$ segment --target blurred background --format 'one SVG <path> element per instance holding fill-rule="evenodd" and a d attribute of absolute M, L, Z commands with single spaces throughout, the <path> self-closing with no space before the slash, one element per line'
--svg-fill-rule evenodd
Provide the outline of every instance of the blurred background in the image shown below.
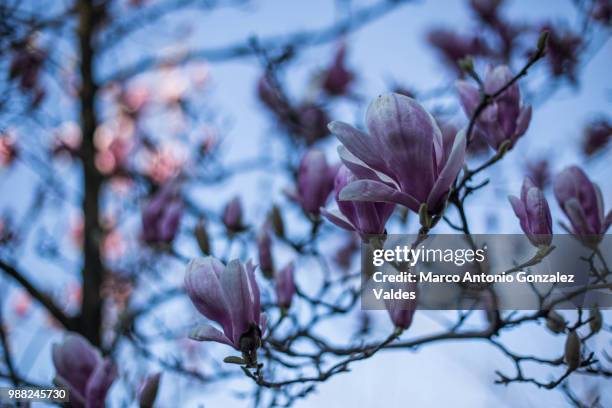
<path fill-rule="evenodd" d="M 158 406 L 248 406 L 269 404 L 270 395 L 256 389 L 238 368 L 220 362 L 229 351 L 225 345 L 193 342 L 186 337 L 190 327 L 201 319 L 182 290 L 186 260 L 207 252 L 223 260 L 258 258 L 257 241 L 274 204 L 283 216 L 285 235 L 272 238 L 275 270 L 294 260 L 298 287 L 315 297 L 322 273 L 319 260 L 296 251 L 294 244 L 307 240 L 313 222 L 290 197 L 303 153 L 314 147 L 324 152 L 329 163 L 338 163 L 337 140 L 327 132 L 326 123 L 337 119 L 363 128 L 366 106 L 381 93 L 393 91 L 413 96 L 433 114 L 444 129 L 460 129 L 468 120 L 459 103 L 453 82 L 464 76 L 455 61 L 469 55 L 481 76 L 488 65 L 507 64 L 515 74 L 524 66 L 544 29 L 550 32 L 548 54 L 519 82 L 524 102 L 534 106 L 530 128 L 501 162 L 481 176 L 491 181 L 465 203 L 473 233 L 522 233 L 506 197 L 518 194 L 525 174 L 541 185 L 550 203 L 556 233 L 563 216 L 552 194 L 553 177 L 568 165 L 578 164 L 602 190 L 606 211 L 612 202 L 610 135 L 611 76 L 610 1 L 365 1 L 131 0 L 49 3 L 2 0 L 0 55 L 0 258 L 57 305 L 65 317 L 77 316 L 77 330 L 119 363 L 119 377 L 108 395 L 107 406 L 135 406 L 137 390 L 147 373 L 163 371 Z M 571 376 L 566 391 L 548 390 L 528 384 L 495 385 L 496 371 L 512 372 L 515 364 L 495 346 L 479 340 L 438 342 L 413 349 L 388 350 L 350 366 L 351 370 L 318 384 L 315 391 L 294 401 L 297 407 L 322 406 L 575 406 L 569 395 L 577 395 L 587 404 L 612 405 L 609 377 Z M 5 267 L 0 276 L 1 324 L 16 372 L 34 384 L 50 384 L 54 374 L 50 345 L 61 340 L 67 328 Z M 392 330 L 385 311 L 361 312 L 358 304 L 348 313 L 318 322 L 317 333 L 335 344 L 357 344 L 364 339 L 382 338 Z M 176 180 L 181 184 L 182 215 L 176 235 L 153 243 L 143 235 L 142 210 L 161 187 Z M 359 273 L 358 240 L 324 220 L 316 237 L 318 249 L 336 276 Z M 547 332 L 539 321 L 505 331 L 499 340 L 520 354 L 556 358 L 563 352 L 564 338 Z M 414 338 L 449 327 L 457 313 L 422 311 L 404 336 Z M 417 232 L 419 216 L 398 210 L 386 227 L 389 233 Z M 223 218 L 227 203 L 236 196 L 241 202 L 244 231 L 232 232 Z M 563 371 L 537 362 L 525 366 L 529 376 L 548 381 Z M 487 145 L 474 143 L 466 163 L 474 168 L 494 153 Z M 263 304 L 274 303 L 273 286 L 259 275 Z M 590 338 L 592 350 L 610 350 L 610 334 Z M 291 310 L 299 321 L 314 312 L 299 302 Z M 302 369 L 279 367 L 268 374 L 281 379 Z M 11 384 L 6 360 L 0 364 L 0 386 Z M 198 224 L 205 227 L 208 249 L 193 236 Z M 435 232 L 452 232 L 452 227 L 440 222 Z M 126 329 L 123 324 L 131 311 L 139 311 Z M 476 315 L 467 323 L 479 327 L 484 317 Z M 97 279 L 85 276 L 98 268 Z"/>

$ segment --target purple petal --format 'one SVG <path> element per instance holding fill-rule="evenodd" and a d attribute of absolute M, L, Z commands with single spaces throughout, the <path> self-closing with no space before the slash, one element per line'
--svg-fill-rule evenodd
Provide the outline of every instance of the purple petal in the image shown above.
<path fill-rule="evenodd" d="M 346 217 L 336 210 L 328 210 L 324 208 L 321 208 L 321 215 L 328 219 L 332 223 L 339 227 L 349 231 L 354 231 L 355 228 Z"/>
<path fill-rule="evenodd" d="M 538 188 L 535 184 L 529 177 L 525 177 L 521 188 L 521 201 L 525 203 L 526 203 L 528 191 L 532 188 Z"/>
<path fill-rule="evenodd" d="M 248 280 L 253 296 L 253 314 L 252 318 L 255 323 L 259 321 L 261 312 L 260 301 L 260 291 L 255 276 L 255 267 L 250 260 L 245 265 Z"/>
<path fill-rule="evenodd" d="M 68 382 L 79 392 L 84 395 L 87 381 L 101 361 L 100 353 L 83 337 L 75 333 L 68 333 L 61 344 L 53 344 L 52 349 L 52 359 L 58 375 Z"/>
<path fill-rule="evenodd" d="M 549 207 L 542 191 L 535 187 L 529 189 L 526 195 L 525 207 L 526 209 L 528 221 L 532 234 L 543 235 L 548 235 L 552 233 L 552 222 Z"/>
<path fill-rule="evenodd" d="M 572 198 L 567 200 L 564 206 L 564 209 L 571 223 L 575 233 L 578 235 L 587 235 L 595 232 L 590 230 L 587 220 L 586 216 L 580 204 L 576 198 Z"/>
<path fill-rule="evenodd" d="M 516 129 L 515 133 L 516 133 L 515 139 L 521 136 L 526 132 L 531 120 L 532 112 L 532 107 L 529 105 L 522 109 L 519 115 L 517 120 Z"/>
<path fill-rule="evenodd" d="M 233 344 L 231 340 L 226 337 L 222 332 L 211 326 L 207 324 L 203 324 L 193 329 L 189 335 L 189 338 L 196 341 L 211 341 L 221 343 L 228 345 L 237 349 L 236 345 Z"/>
<path fill-rule="evenodd" d="M 110 360 L 106 360 L 98 365 L 88 382 L 86 388 L 85 396 L 86 402 L 86 408 L 104 408 L 106 396 L 109 390 L 117 376 L 116 368 Z"/>
<path fill-rule="evenodd" d="M 466 147 L 466 130 L 464 129 L 457 133 L 453 146 L 453 148 L 445 165 L 438 177 L 430 193 L 427 201 L 428 209 L 432 212 L 437 212 L 440 208 L 442 204 L 440 201 L 448 192 L 464 163 Z"/>
<path fill-rule="evenodd" d="M 345 123 L 334 121 L 329 124 L 329 129 L 345 147 L 349 152 L 372 168 L 384 172 L 387 168 L 385 161 L 380 158 L 382 151 L 382 147 L 376 139 L 360 131 Z"/>
<path fill-rule="evenodd" d="M 369 179 L 374 180 L 381 181 L 379 175 L 373 170 L 368 167 L 360 160 L 351 153 L 342 145 L 340 145 L 337 150 L 340 158 L 345 166 L 359 179 Z"/>
<path fill-rule="evenodd" d="M 224 271 L 225 267 L 221 262 L 212 257 L 194 259 L 189 263 L 185 277 L 185 286 L 187 293 L 195 307 L 207 318 L 220 324 L 223 328 L 226 336 L 233 337 L 233 332 L 232 319 L 230 311 L 230 304 L 223 289 L 220 279 L 225 275 Z"/>
<path fill-rule="evenodd" d="M 421 201 L 425 201 L 434 183 L 434 163 L 441 161 L 443 153 L 442 148 L 442 135 L 433 117 L 415 100 L 399 94 L 384 94 L 371 103 L 366 114 L 366 121 L 370 134 L 377 138 L 383 146 L 382 150 L 376 153 L 386 161 L 386 169 L 382 172 L 393 177 L 398 183 L 402 191 L 410 194 Z"/>
<path fill-rule="evenodd" d="M 234 344 L 238 344 L 241 336 L 247 332 L 251 324 L 257 324 L 257 321 L 253 321 L 255 301 L 253 288 L 247 273 L 239 260 L 232 260 L 227 266 L 221 278 L 221 284 L 229 304 L 233 328 L 233 336 L 231 339 Z"/>
<path fill-rule="evenodd" d="M 456 82 L 456 88 L 459 95 L 460 101 L 465 113 L 469 118 L 473 115 L 477 107 L 480 102 L 480 95 L 478 89 L 470 83 L 464 80 L 460 80 Z"/>
<path fill-rule="evenodd" d="M 371 180 L 356 180 L 345 187 L 340 193 L 339 200 L 376 202 L 383 202 L 394 203 L 406 206 L 416 212 L 418 211 L 420 204 L 415 198 L 407 194 L 394 189 L 383 183 Z"/>

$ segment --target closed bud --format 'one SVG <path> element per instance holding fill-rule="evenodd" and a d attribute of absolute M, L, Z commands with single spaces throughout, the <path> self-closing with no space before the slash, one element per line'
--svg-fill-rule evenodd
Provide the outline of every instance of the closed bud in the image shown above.
<path fill-rule="evenodd" d="M 242 206 L 240 198 L 236 196 L 225 206 L 222 219 L 225 226 L 230 234 L 243 231 L 246 228 L 243 224 L 242 215 Z"/>
<path fill-rule="evenodd" d="M 422 227 L 429 228 L 431 225 L 431 219 L 428 213 L 427 205 L 426 203 L 422 203 L 419 208 L 419 211 L 418 211 L 420 223 Z"/>
<path fill-rule="evenodd" d="M 233 364 L 244 365 L 245 363 L 244 359 L 240 357 L 236 356 L 227 356 L 229 357 L 225 357 L 223 361 L 226 363 L 231 364 Z"/>
<path fill-rule="evenodd" d="M 284 237 L 285 233 L 284 228 L 284 223 L 281 212 L 280 208 L 276 205 L 274 205 L 271 210 L 269 215 L 269 219 L 275 233 L 279 237 Z"/>
<path fill-rule="evenodd" d="M 552 332 L 556 334 L 562 333 L 566 327 L 566 323 L 564 319 L 557 311 L 551 310 L 548 314 L 546 321 L 546 325 L 548 329 Z"/>
<path fill-rule="evenodd" d="M 267 279 L 271 279 L 273 276 L 274 267 L 272 251 L 272 242 L 271 237 L 269 232 L 269 228 L 266 223 L 262 228 L 257 237 L 257 244 L 259 259 L 259 265 L 264 275 Z"/>
<path fill-rule="evenodd" d="M 545 50 L 549 35 L 549 31 L 543 31 L 540 35 L 538 39 L 537 46 L 537 48 L 540 53 L 544 51 Z"/>
<path fill-rule="evenodd" d="M 473 72 L 474 68 L 473 62 L 472 58 L 468 57 L 467 57 L 460 59 L 458 62 L 460 68 L 465 72 L 469 73 Z"/>
<path fill-rule="evenodd" d="M 559 205 L 569 220 L 571 227 L 563 226 L 568 230 L 584 244 L 592 248 L 596 247 L 612 224 L 612 211 L 605 212 L 603 196 L 599 186 L 591 181 L 581 168 L 574 166 L 570 166 L 561 172 L 554 181 L 554 193 Z"/>
<path fill-rule="evenodd" d="M 578 335 L 574 329 L 568 335 L 566 340 L 564 357 L 566 363 L 571 370 L 574 370 L 579 367 L 581 360 L 581 344 L 580 339 Z"/>
<path fill-rule="evenodd" d="M 552 241 L 552 219 L 548 203 L 543 193 L 530 178 L 526 177 L 523 182 L 520 197 L 510 196 L 509 199 L 513 209 L 520 222 L 520 226 L 532 244 L 539 248 L 538 256 L 542 258 L 551 250 L 550 245 Z"/>
<path fill-rule="evenodd" d="M 204 220 L 201 219 L 196 226 L 194 231 L 197 242 L 199 247 L 201 251 L 204 255 L 210 255 L 210 239 L 208 233 L 206 229 Z"/>
<path fill-rule="evenodd" d="M 600 331 L 601 330 L 603 321 L 601 312 L 599 309 L 599 307 L 595 306 L 594 308 L 590 310 L 590 318 L 589 325 L 592 333 L 596 333 Z"/>
<path fill-rule="evenodd" d="M 157 373 L 147 377 L 140 391 L 139 400 L 139 408 L 152 408 L 156 399 L 158 393 L 160 380 L 161 378 L 161 373 Z"/>

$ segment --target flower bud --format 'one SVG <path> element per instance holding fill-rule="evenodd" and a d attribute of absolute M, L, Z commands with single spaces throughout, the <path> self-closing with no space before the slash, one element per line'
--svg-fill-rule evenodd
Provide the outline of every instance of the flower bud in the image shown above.
<path fill-rule="evenodd" d="M 595 306 L 594 308 L 590 310 L 590 318 L 589 325 L 592 333 L 596 333 L 600 331 L 602 327 L 603 320 L 601 312 L 598 306 Z"/>
<path fill-rule="evenodd" d="M 183 207 L 178 186 L 172 183 L 168 183 L 161 187 L 145 205 L 142 211 L 142 238 L 148 244 L 153 245 L 168 244 L 172 242 L 177 235 L 183 211 Z"/>
<path fill-rule="evenodd" d="M 146 378 L 144 382 L 140 391 L 139 400 L 139 408 L 152 408 L 156 399 L 158 393 L 160 380 L 162 373 L 161 372 L 150 375 Z"/>
<path fill-rule="evenodd" d="M 578 335 L 575 330 L 571 330 L 566 339 L 565 348 L 564 359 L 570 370 L 574 370 L 580 366 L 581 360 L 581 344 L 580 339 Z"/>
<path fill-rule="evenodd" d="M 224 210 L 223 215 L 223 222 L 227 229 L 231 233 L 239 232 L 244 230 L 242 216 L 242 206 L 240 198 L 236 196 L 227 204 Z"/>
<path fill-rule="evenodd" d="M 334 179 L 339 166 L 332 166 L 328 165 L 325 155 L 320 150 L 310 149 L 304 156 L 301 162 L 297 178 L 297 191 L 289 194 L 292 199 L 300 204 L 304 212 L 317 217 L 320 213 L 320 208 L 325 205 L 334 185 Z"/>
<path fill-rule="evenodd" d="M 592 182 L 580 168 L 575 166 L 570 166 L 561 172 L 554 181 L 554 193 L 559 205 L 569 220 L 572 228 L 565 227 L 586 245 L 593 247 L 599 243 L 612 223 L 612 210 L 605 215 L 603 197 L 598 185 Z"/>
<path fill-rule="evenodd" d="M 293 297 L 296 291 L 294 279 L 294 263 L 290 262 L 281 270 L 275 275 L 275 288 L 278 306 L 284 309 L 289 309 L 291 305 Z"/>
<path fill-rule="evenodd" d="M 334 57 L 334 60 L 330 67 L 323 73 L 322 87 L 329 95 L 336 96 L 343 95 L 347 93 L 354 78 L 354 74 L 345 67 L 346 47 L 343 43 L 338 49 Z"/>
<path fill-rule="evenodd" d="M 195 236 L 199 247 L 201 251 L 204 255 L 210 255 L 210 239 L 206 228 L 204 219 L 200 219 L 197 224 L 194 231 Z"/>
<path fill-rule="evenodd" d="M 80 335 L 75 333 L 70 333 L 65 336 L 63 342 L 52 346 L 52 358 L 56 371 L 54 382 L 57 386 L 69 389 L 72 406 L 81 407 L 99 407 L 104 406 L 104 401 L 108 392 L 117 376 L 116 366 L 108 359 L 102 357 L 99 351 Z"/>
<path fill-rule="evenodd" d="M 271 224 L 275 233 L 279 237 L 284 237 L 285 233 L 284 228 L 284 222 L 282 216 L 281 209 L 276 205 L 274 204 L 268 217 L 269 221 Z"/>
<path fill-rule="evenodd" d="M 509 200 L 524 232 L 532 244 L 537 247 L 546 246 L 550 246 L 552 239 L 552 220 L 548 203 L 543 193 L 530 179 L 526 177 L 523 182 L 520 199 L 514 196 L 509 196 Z"/>
<path fill-rule="evenodd" d="M 492 148 L 501 153 L 505 142 L 507 149 L 511 149 L 520 137 L 526 132 L 531 120 L 531 106 L 522 103 L 520 88 L 516 82 L 505 88 L 514 76 L 507 66 L 503 65 L 494 68 L 488 68 L 485 74 L 484 83 L 484 92 L 488 95 L 494 95 L 503 89 L 505 90 L 494 99 L 478 117 L 475 123 L 474 136 L 483 138 Z M 481 97 L 479 89 L 469 81 L 459 80 L 456 85 L 460 100 L 466 115 L 470 118 L 476 113 Z"/>
<path fill-rule="evenodd" d="M 546 318 L 546 325 L 549 330 L 554 333 L 557 334 L 564 332 L 566 327 L 566 323 L 564 319 L 557 311 L 551 310 L 548 314 Z"/>
<path fill-rule="evenodd" d="M 274 269 L 273 263 L 272 250 L 272 241 L 270 235 L 269 228 L 266 223 L 261 229 L 257 237 L 257 245 L 259 257 L 259 265 L 265 277 L 269 279 L 272 278 Z"/>

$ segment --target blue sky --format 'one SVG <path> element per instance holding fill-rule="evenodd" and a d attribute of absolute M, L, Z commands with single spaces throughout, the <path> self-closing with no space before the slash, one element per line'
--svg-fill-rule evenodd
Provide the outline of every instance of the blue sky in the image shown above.
<path fill-rule="evenodd" d="M 354 365 L 351 373 L 339 375 L 319 386 L 318 391 L 296 407 L 353 406 L 385 406 L 389 407 L 426 406 L 480 407 L 497 406 L 567 406 L 561 394 L 523 385 L 494 386 L 495 370 L 512 370 L 510 363 L 497 351 L 480 341 L 427 346 L 418 352 L 390 351 Z M 360 125 L 368 101 L 388 89 L 390 78 L 424 90 L 448 83 L 449 76 L 437 57 L 424 43 L 425 32 L 432 26 L 449 25 L 468 33 L 471 28 L 465 1 L 418 1 L 403 7 L 349 36 L 349 65 L 358 71 L 357 93 L 365 98 L 360 110 L 343 103 L 333 109 L 333 118 Z M 507 194 L 516 194 L 520 187 L 525 160 L 540 157 L 555 158 L 554 171 L 581 160 L 577 154 L 582 126 L 596 112 L 610 112 L 611 86 L 609 71 L 612 54 L 612 43 L 608 39 L 583 72 L 584 82 L 579 89 L 562 89 L 543 105 L 536 107 L 529 131 L 496 171 L 490 192 L 471 202 L 470 212 L 475 223 L 474 232 L 485 232 L 487 218 L 493 213 L 497 218 L 497 232 L 512 233 L 521 231 L 505 200 Z M 212 47 L 239 41 L 253 34 L 261 37 L 326 26 L 338 18 L 333 1 L 315 0 L 300 1 L 256 1 L 245 8 L 217 10 L 198 22 L 183 14 L 173 18 L 185 24 L 185 31 L 190 34 L 185 46 Z M 211 64 L 212 82 L 209 97 L 230 122 L 230 129 L 223 141 L 226 163 L 241 161 L 263 151 L 282 154 L 281 144 L 269 135 L 274 131 L 255 94 L 255 84 L 262 70 L 252 59 Z M 261 219 L 269 207 L 269 202 L 262 202 L 259 197 L 270 195 L 280 202 L 289 181 L 274 174 L 254 172 L 200 193 L 209 207 L 220 209 L 232 195 L 239 193 L 246 202 L 247 220 Z M 571 1 L 511 1 L 506 10 L 509 16 L 527 21 L 538 21 L 544 18 L 575 22 Z M 521 352 L 557 356 L 563 348 L 563 339 L 550 336 L 536 325 L 504 335 L 504 340 Z M 331 59 L 335 43 L 306 50 L 289 70 L 288 86 L 295 96 L 303 95 L 309 76 Z M 148 30 L 117 50 L 116 58 L 123 63 L 136 59 L 142 50 L 167 52 L 168 48 L 158 46 L 160 38 L 177 38 L 185 33 L 169 33 L 161 29 L 153 34 Z M 192 407 L 200 401 L 211 407 L 238 406 L 233 392 L 246 389 L 245 380 L 215 385 L 216 393 L 186 391 Z M 589 163 L 586 173 L 602 187 L 607 208 L 612 205 L 612 181 L 609 177 L 609 150 L 607 155 Z M 27 194 L 25 186 L 31 185 L 32 174 L 22 171 L 0 180 L 1 191 Z M 49 343 L 42 339 L 31 347 L 43 347 L 32 374 L 44 380 L 51 378 Z M 427 332 L 439 326 L 437 314 L 430 312 L 419 312 L 408 336 Z M 336 162 L 335 141 L 331 139 L 322 146 L 331 160 Z M 5 194 L 0 194 L 0 209 L 7 204 L 19 212 L 19 204 Z M 329 328 L 330 334 L 342 342 L 342 330 Z M 533 368 L 533 374 L 545 377 L 548 369 Z M 556 204 L 551 201 L 555 219 L 561 219 Z M 27 353 L 27 347 L 17 343 L 17 353 Z M 103 71 L 113 68 L 114 62 L 109 58 Z M 36 278 L 52 282 L 54 274 Z M 529 91 L 537 91 L 536 83 L 530 82 Z M 163 387 L 175 387 L 175 383 L 165 382 Z"/>

